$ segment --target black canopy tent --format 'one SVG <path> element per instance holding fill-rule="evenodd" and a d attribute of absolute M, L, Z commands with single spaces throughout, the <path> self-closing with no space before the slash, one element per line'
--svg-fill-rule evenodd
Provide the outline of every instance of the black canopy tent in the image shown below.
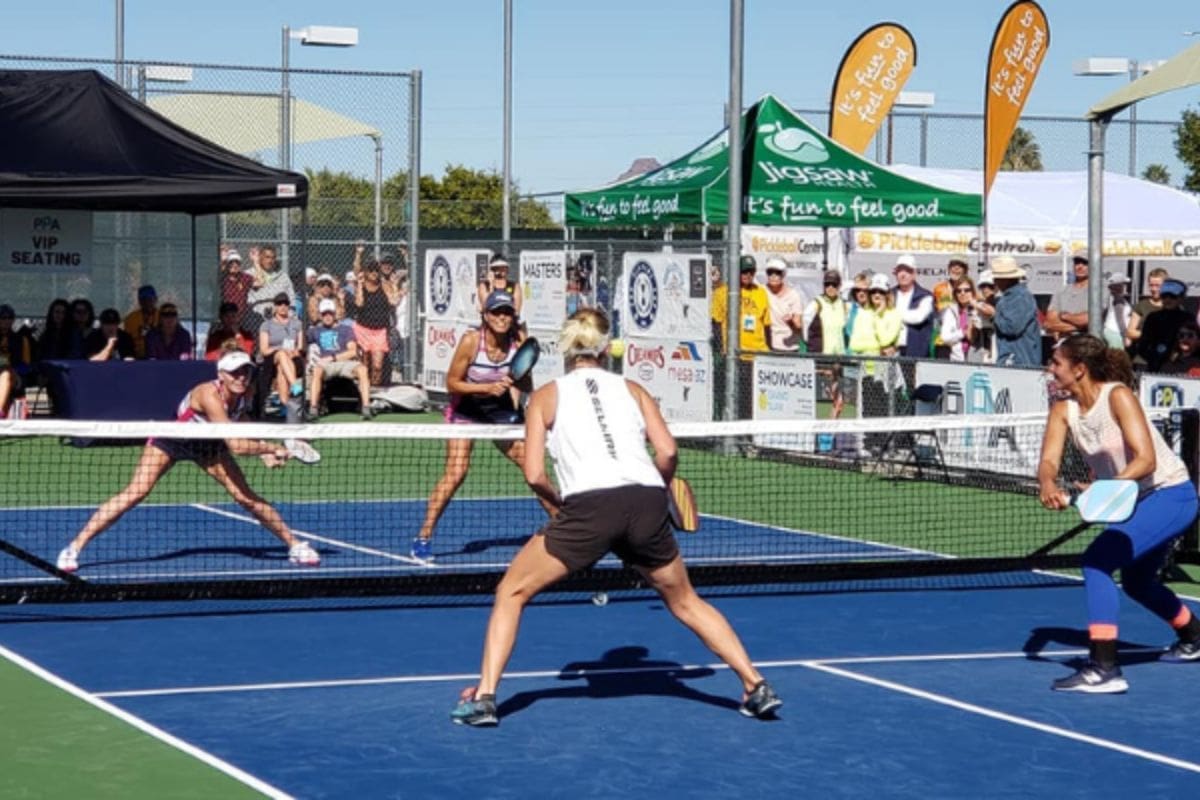
<path fill-rule="evenodd" d="M 198 316 L 196 282 L 197 261 L 195 216 L 260 209 L 307 207 L 308 183 L 305 175 L 271 168 L 220 147 L 171 122 L 130 97 L 121 87 L 94 70 L 49 71 L 27 70 L 0 70 L 0 207 L 89 210 L 93 211 L 186 213 L 192 216 L 192 325 Z M 302 264 L 288 268 L 302 272 Z"/>

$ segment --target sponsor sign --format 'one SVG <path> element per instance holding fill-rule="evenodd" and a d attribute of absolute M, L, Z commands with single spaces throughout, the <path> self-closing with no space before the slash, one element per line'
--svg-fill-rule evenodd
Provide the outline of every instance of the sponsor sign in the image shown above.
<path fill-rule="evenodd" d="M 477 326 L 466 322 L 430 319 L 426 321 L 422 346 L 423 350 L 422 369 L 422 383 L 427 390 L 446 391 L 446 374 L 451 362 L 456 348 L 463 335 L 469 330 Z"/>
<path fill-rule="evenodd" d="M 89 211 L 44 210 L 7 208 L 0 210 L 0 269 L 39 273 L 90 272 L 92 268 L 93 216 Z"/>
<path fill-rule="evenodd" d="M 709 281 L 710 258 L 707 254 L 661 253 L 625 253 L 623 263 L 622 290 L 616 300 L 622 323 L 623 335 L 660 338 L 688 338 L 707 339 L 710 330 Z"/>
<path fill-rule="evenodd" d="M 803 359 L 766 356 L 756 356 L 753 368 L 753 419 L 816 419 L 817 388 L 816 363 L 813 359 Z M 814 437 L 810 434 L 798 435 L 762 435 L 753 437 L 757 446 L 812 452 L 814 448 Z"/>
<path fill-rule="evenodd" d="M 489 251 L 457 249 L 446 250 L 430 249 L 425 254 L 426 315 L 428 319 L 465 321 L 477 324 L 480 317 L 477 292 L 478 276 L 486 273 L 486 268 L 491 255 Z"/>
<path fill-rule="evenodd" d="M 1144 374 L 1139 381 L 1139 393 L 1142 404 L 1148 408 L 1200 408 L 1200 378 L 1194 378 L 1183 375 L 1160 375 Z"/>
<path fill-rule="evenodd" d="M 520 256 L 520 267 L 523 302 L 520 319 L 531 328 L 541 328 L 560 329 L 566 317 L 566 293 L 567 255 L 563 250 L 553 251 L 523 251 Z"/>
<path fill-rule="evenodd" d="M 1044 373 L 1037 371 L 940 362 L 921 361 L 916 363 L 915 386 L 931 385 L 941 388 L 940 402 L 918 401 L 917 413 L 956 415 L 1046 413 L 1049 406 L 1047 385 Z M 1014 430 L 998 428 L 981 434 L 969 430 L 938 432 L 938 438 L 945 464 L 954 467 L 983 467 L 1025 477 L 1035 477 L 1040 454 L 1041 441 L 1017 436 Z"/>
<path fill-rule="evenodd" d="M 984 193 L 985 200 L 1026 102 L 1050 43 L 1050 33 L 1044 12 L 1037 3 L 1028 1 L 1012 3 L 1002 18 L 993 36 L 986 76 L 984 147 Z"/>
<path fill-rule="evenodd" d="M 881 23 L 866 30 L 853 42 L 843 58 L 833 89 L 830 125 L 830 138 L 854 152 L 862 154 L 888 114 L 916 64 L 916 48 L 910 33 L 902 26 L 892 23 Z"/>
<path fill-rule="evenodd" d="M 538 388 L 550 382 L 564 374 L 564 367 L 563 358 L 558 349 L 558 339 L 561 332 L 561 326 L 551 329 L 538 329 L 531 326 L 528 331 L 528 335 L 534 337 L 538 340 L 540 348 L 539 359 L 533 370 L 533 388 Z"/>
<path fill-rule="evenodd" d="M 707 339 L 628 338 L 626 342 L 626 350 L 622 365 L 624 377 L 640 384 L 657 400 L 666 421 L 712 421 L 712 368 L 711 351 Z"/>

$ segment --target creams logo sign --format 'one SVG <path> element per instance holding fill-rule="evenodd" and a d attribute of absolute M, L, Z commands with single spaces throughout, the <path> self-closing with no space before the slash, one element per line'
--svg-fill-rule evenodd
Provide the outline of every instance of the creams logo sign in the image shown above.
<path fill-rule="evenodd" d="M 662 369 L 666 362 L 663 346 L 648 348 L 630 344 L 626 352 L 626 361 L 629 367 L 636 368 L 636 372 L 641 381 L 650 382 L 655 379 L 656 369 Z"/>
<path fill-rule="evenodd" d="M 437 325 L 430 323 L 427 328 L 427 344 L 435 350 L 438 358 L 447 358 L 457 344 L 457 335 L 454 327 Z"/>

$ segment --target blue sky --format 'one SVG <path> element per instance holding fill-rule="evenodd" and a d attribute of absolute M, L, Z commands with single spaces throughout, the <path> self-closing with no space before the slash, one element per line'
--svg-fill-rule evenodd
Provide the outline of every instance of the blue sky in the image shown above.
<path fill-rule="evenodd" d="M 611 180 L 640 155 L 666 159 L 682 154 L 719 128 L 728 89 L 728 2 L 724 0 L 515 0 L 514 111 L 514 174 L 524 192 L 591 187 Z M 278 66 L 281 25 L 327 24 L 359 27 L 361 44 L 352 50 L 292 47 L 292 66 L 311 68 L 424 71 L 423 172 L 439 174 L 447 162 L 497 170 L 501 164 L 503 0 L 211 0 L 126 0 L 126 58 Z M 798 108 L 826 107 L 834 71 L 847 45 L 867 26 L 887 19 L 907 26 L 918 44 L 919 63 L 906 88 L 936 93 L 936 112 L 981 112 L 987 49 L 996 23 L 1008 3 L 1000 0 L 938 0 L 826 2 L 746 0 L 745 98 L 771 91 Z M 1075 0 L 1042 0 L 1051 26 L 1051 45 L 1025 113 L 1079 116 L 1089 105 L 1120 86 L 1122 78 L 1080 78 L 1071 74 L 1072 61 L 1088 56 L 1164 59 L 1200 41 L 1181 32 L 1200 29 L 1200 4 L 1193 0 L 1153 0 L 1141 3 Z M 111 58 L 114 51 L 113 0 L 40 0 L 6 3 L 0 34 L 0 53 Z M 1142 104 L 1139 118 L 1176 120 L 1184 107 L 1200 108 L 1200 86 Z"/>

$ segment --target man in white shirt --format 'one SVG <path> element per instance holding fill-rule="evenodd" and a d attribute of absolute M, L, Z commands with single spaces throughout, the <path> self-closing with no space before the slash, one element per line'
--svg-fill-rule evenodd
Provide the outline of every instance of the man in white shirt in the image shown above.
<path fill-rule="evenodd" d="M 916 283 L 916 267 L 914 255 L 906 254 L 899 257 L 893 270 L 897 284 L 894 294 L 896 309 L 900 311 L 903 325 L 897 345 L 902 356 L 913 358 L 930 358 L 933 335 L 934 305 L 932 293 Z"/>
<path fill-rule="evenodd" d="M 1109 290 L 1109 296 L 1105 304 L 1103 332 L 1103 337 L 1110 348 L 1123 349 L 1127 331 L 1132 313 L 1132 306 L 1126 293 L 1130 279 L 1124 272 L 1111 272 L 1106 277 L 1106 283 Z"/>
<path fill-rule="evenodd" d="M 786 262 L 780 257 L 771 257 L 766 261 L 767 287 L 767 296 L 771 322 L 769 343 L 772 351 L 785 352 L 797 352 L 802 337 L 803 323 L 803 300 L 798 292 L 785 283 Z"/>

